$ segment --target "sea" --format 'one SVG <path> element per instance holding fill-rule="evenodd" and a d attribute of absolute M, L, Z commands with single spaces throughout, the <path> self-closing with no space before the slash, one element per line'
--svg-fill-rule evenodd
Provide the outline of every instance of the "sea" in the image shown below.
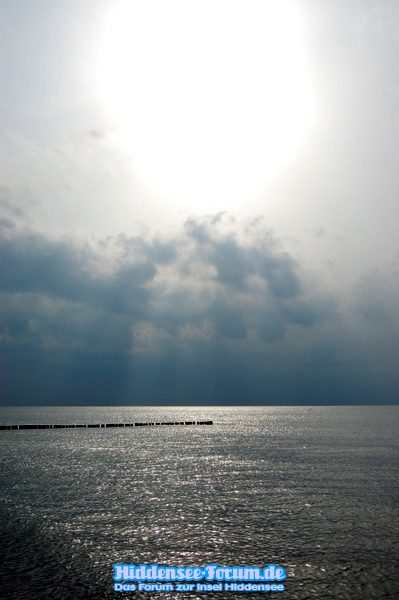
<path fill-rule="evenodd" d="M 1 424 L 42 423 L 114 423 L 201 420 L 213 420 L 213 425 L 81 429 L 1 430 L 0 546 L 1 562 L 0 597 L 7 600 L 153 599 L 210 599 L 268 598 L 290 600 L 325 599 L 359 600 L 399 598 L 398 445 L 399 406 L 309 407 L 105 407 L 1 408 Z M 266 567 L 273 564 L 284 569 L 283 591 L 178 591 L 174 585 L 172 591 L 114 591 L 114 564 L 183 567 Z"/>

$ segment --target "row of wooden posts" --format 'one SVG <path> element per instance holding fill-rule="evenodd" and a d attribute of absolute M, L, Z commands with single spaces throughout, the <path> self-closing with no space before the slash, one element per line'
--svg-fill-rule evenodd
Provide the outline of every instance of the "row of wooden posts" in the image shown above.
<path fill-rule="evenodd" d="M 193 425 L 213 425 L 213 420 L 208 420 L 206 421 L 182 421 L 178 422 L 174 421 L 162 422 L 146 422 L 124 423 L 87 424 L 30 424 L 8 425 L 0 425 L 0 430 L 46 429 L 80 428 L 98 428 L 121 427 L 133 427 L 150 426 Z"/>

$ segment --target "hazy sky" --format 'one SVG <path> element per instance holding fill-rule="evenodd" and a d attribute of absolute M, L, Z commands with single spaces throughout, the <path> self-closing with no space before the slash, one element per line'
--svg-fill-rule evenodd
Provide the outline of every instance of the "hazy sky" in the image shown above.
<path fill-rule="evenodd" d="M 395 0 L 199 0 L 0 0 L 1 44 L 1 175 L 0 179 L 2 284 L 0 340 L 3 354 L 4 404 L 276 404 L 397 403 L 399 394 L 399 108 L 399 3 Z"/>

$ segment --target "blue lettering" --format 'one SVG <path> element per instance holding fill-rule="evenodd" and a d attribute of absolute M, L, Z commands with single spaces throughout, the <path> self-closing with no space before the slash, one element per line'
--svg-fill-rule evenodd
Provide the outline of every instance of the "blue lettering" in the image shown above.
<path fill-rule="evenodd" d="M 126 565 L 128 564 L 122 565 L 118 564 L 114 566 L 115 571 L 114 580 L 131 580 L 135 579 L 134 573 L 135 565 Z"/>
<path fill-rule="evenodd" d="M 244 578 L 244 570 L 243 568 L 233 567 L 233 579 L 236 580 L 243 580 Z"/>
<path fill-rule="evenodd" d="M 276 570 L 276 580 L 282 580 L 286 578 L 286 575 L 284 569 L 285 568 L 279 567 Z"/>
<path fill-rule="evenodd" d="M 135 575 L 135 579 L 138 580 L 146 580 L 146 574 L 147 566 L 144 564 L 143 564 L 136 568 Z"/>
<path fill-rule="evenodd" d="M 157 574 L 158 569 L 158 565 L 154 564 L 149 568 L 147 568 L 146 577 L 147 580 L 156 580 L 158 579 Z"/>
<path fill-rule="evenodd" d="M 174 568 L 169 566 L 160 568 L 156 563 L 149 566 L 142 564 L 137 567 L 133 564 L 117 564 L 113 565 L 115 573 L 114 578 L 115 581 L 127 581 L 131 580 L 142 581 L 169 581 L 177 579 L 181 581 L 198 581 L 204 578 L 208 581 L 245 581 L 250 582 L 255 580 L 268 581 L 280 581 L 286 578 L 284 568 L 275 566 L 275 564 L 271 563 L 261 571 L 258 567 L 220 567 L 216 564 L 207 564 L 203 570 L 199 567 Z"/>
<path fill-rule="evenodd" d="M 205 574 L 205 571 L 204 571 L 198 567 L 195 567 L 193 573 L 193 579 L 195 580 L 199 580 L 203 578 Z"/>
<path fill-rule="evenodd" d="M 218 566 L 216 564 L 212 564 L 210 565 L 206 565 L 205 568 L 205 576 L 208 581 L 211 580 L 213 580 L 215 577 L 215 570 L 216 570 Z"/>
<path fill-rule="evenodd" d="M 165 579 L 166 581 L 175 580 L 176 578 L 176 568 L 166 567 L 165 572 Z"/>

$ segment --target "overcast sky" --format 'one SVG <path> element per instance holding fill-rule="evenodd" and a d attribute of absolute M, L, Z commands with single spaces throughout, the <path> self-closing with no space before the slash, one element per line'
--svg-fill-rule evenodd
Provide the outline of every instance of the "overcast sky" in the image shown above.
<path fill-rule="evenodd" d="M 49 405 L 342 404 L 396 404 L 399 396 L 399 35 L 399 3 L 395 0 L 178 0 L 0 0 L 1 44 L 1 174 L 0 181 L 2 286 L 0 335 L 5 405 Z"/>

